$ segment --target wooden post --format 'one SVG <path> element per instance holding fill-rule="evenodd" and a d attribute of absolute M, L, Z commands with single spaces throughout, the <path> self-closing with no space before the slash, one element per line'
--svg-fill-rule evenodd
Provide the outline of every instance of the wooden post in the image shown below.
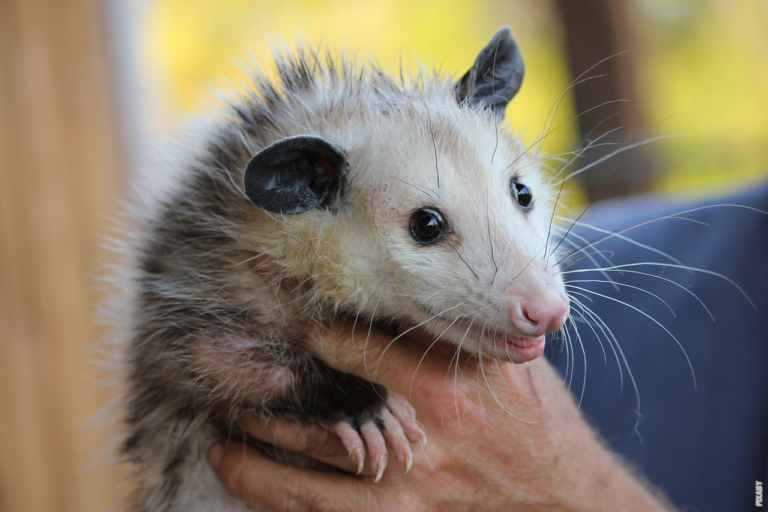
<path fill-rule="evenodd" d="M 557 0 L 566 38 L 565 44 L 572 76 L 576 77 L 606 57 L 611 57 L 585 76 L 605 75 L 574 87 L 577 112 L 582 114 L 578 120 L 582 138 L 596 140 L 618 126 L 622 129 L 601 139 L 599 143 L 629 143 L 642 140 L 648 131 L 637 97 L 635 83 L 635 68 L 637 44 L 628 15 L 627 2 L 612 0 Z M 647 146 L 628 151 L 588 170 L 580 176 L 590 200 L 599 199 L 647 191 L 654 171 L 654 161 L 651 150 Z M 608 145 L 588 150 L 580 160 L 578 166 L 589 164 L 621 146 Z M 630 100 L 590 110 L 603 103 L 614 100 Z"/>
<path fill-rule="evenodd" d="M 120 167 L 99 2 L 93 0 L 0 0 L 0 418 L 0 509 L 5 512 L 86 511 L 105 510 L 113 500 L 108 466 L 94 466 L 93 460 L 104 455 L 98 430 L 87 422 L 106 399 L 94 381 L 93 344 L 101 334 L 93 325 L 94 307 L 100 297 L 93 279 L 95 262 L 99 259 L 98 233 L 105 230 L 119 190 Z"/>

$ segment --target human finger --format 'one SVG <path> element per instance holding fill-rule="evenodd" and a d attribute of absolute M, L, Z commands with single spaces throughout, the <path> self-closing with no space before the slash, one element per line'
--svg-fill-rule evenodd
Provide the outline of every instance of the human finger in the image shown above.
<path fill-rule="evenodd" d="M 405 338 L 417 331 L 407 331 L 403 337 L 394 337 L 376 329 L 355 329 L 348 321 L 337 321 L 323 335 L 322 345 L 324 359 L 332 366 L 340 370 L 380 384 L 391 390 L 409 396 L 414 377 L 419 377 L 427 380 L 440 378 L 444 375 L 447 362 L 443 354 L 431 350 L 429 340 L 424 340 L 420 343 L 405 342 Z"/>
<path fill-rule="evenodd" d="M 219 444 L 212 447 L 209 453 L 209 459 L 221 482 L 230 493 L 253 508 L 267 512 L 309 512 L 370 510 L 375 499 L 372 493 L 374 486 L 366 485 L 365 481 L 350 476 L 298 468 L 275 462 L 248 446 L 238 442 L 231 442 L 226 445 Z"/>
<path fill-rule="evenodd" d="M 273 418 L 266 422 L 254 415 L 246 415 L 239 420 L 239 425 L 250 435 L 256 439 L 289 451 L 300 453 L 308 457 L 348 472 L 372 476 L 370 464 L 363 466 L 363 461 L 353 457 L 354 451 L 347 448 L 334 430 L 318 425 L 307 425 L 292 421 Z M 364 457 L 365 451 L 361 446 L 361 456 Z"/>

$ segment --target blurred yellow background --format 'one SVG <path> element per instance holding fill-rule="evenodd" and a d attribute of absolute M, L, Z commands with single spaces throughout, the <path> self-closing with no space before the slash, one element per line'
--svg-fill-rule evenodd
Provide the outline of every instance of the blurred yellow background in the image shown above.
<path fill-rule="evenodd" d="M 264 66 L 269 66 L 269 42 L 295 44 L 297 35 L 334 50 L 345 49 L 395 72 L 400 61 L 413 64 L 416 55 L 460 77 L 500 25 L 512 26 L 528 65 L 523 88 L 508 109 L 507 119 L 530 141 L 542 131 L 549 110 L 571 81 L 563 19 L 557 14 L 562 2 L 585 5 L 599 0 L 451 0 L 331 1 L 309 0 L 3 0 L 0 7 L 0 323 L 0 512 L 105 511 L 123 484 L 106 465 L 92 463 L 105 455 L 102 425 L 88 421 L 109 396 L 92 365 L 94 342 L 104 334 L 91 321 L 103 291 L 93 277 L 95 264 L 109 257 L 99 246 L 99 233 L 106 233 L 133 168 L 139 146 L 173 136 L 185 113 L 204 110 L 212 88 L 227 87 L 225 79 L 242 76 L 236 61 L 249 61 L 247 47 Z M 631 53 L 613 57 L 621 63 L 634 63 L 633 98 L 646 130 L 681 137 L 648 144 L 656 163 L 650 187 L 679 195 L 717 195 L 766 179 L 768 167 L 768 2 L 761 0 L 626 0 L 622 5 L 621 31 L 631 31 Z M 568 93 L 554 124 L 565 123 L 547 139 L 544 149 L 555 154 L 576 150 L 581 144 L 574 100 Z M 606 49 L 588 57 L 593 64 L 617 52 Z M 127 122 L 140 111 L 142 122 Z M 585 197 L 573 189 L 575 202 Z"/>
<path fill-rule="evenodd" d="M 247 0 L 157 0 L 140 27 L 139 54 L 158 81 L 169 115 L 174 118 L 185 112 L 199 110 L 214 87 L 228 87 L 216 77 L 241 77 L 240 62 L 248 63 L 250 50 L 264 67 L 270 64 L 270 43 L 295 45 L 297 35 L 314 44 L 319 42 L 333 50 L 346 49 L 363 58 L 372 58 L 394 74 L 401 60 L 413 64 L 415 55 L 460 77 L 492 35 L 503 23 L 511 26 L 521 46 L 527 65 L 523 89 L 508 108 L 507 119 L 531 141 L 541 133 L 548 112 L 572 79 L 565 62 L 563 28 L 554 2 L 534 0 L 500 1 L 375 0 L 347 1 L 298 0 L 251 1 Z M 625 13 L 635 34 L 630 48 L 636 61 L 636 97 L 603 99 L 628 99 L 639 104 L 649 129 L 659 125 L 654 134 L 681 135 L 670 141 L 652 143 L 650 150 L 660 155 L 660 171 L 653 181 L 653 189 L 697 195 L 716 195 L 768 177 L 768 2 L 744 0 L 627 0 Z M 547 139 L 544 149 L 554 154 L 573 150 L 580 146 L 573 102 L 569 94 L 559 112 L 558 121 L 566 124 Z M 594 63 L 612 54 L 608 51 L 594 55 Z"/>

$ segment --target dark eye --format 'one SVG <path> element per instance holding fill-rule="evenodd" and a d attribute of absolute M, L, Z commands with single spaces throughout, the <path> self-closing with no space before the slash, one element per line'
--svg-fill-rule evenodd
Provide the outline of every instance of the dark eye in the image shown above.
<path fill-rule="evenodd" d="M 412 215 L 410 223 L 410 229 L 412 237 L 419 243 L 430 245 L 442 238 L 447 228 L 447 224 L 443 216 L 439 210 L 432 208 L 425 208 L 417 211 Z"/>
<path fill-rule="evenodd" d="M 530 188 L 526 185 L 513 180 L 511 183 L 511 191 L 514 198 L 519 204 L 523 209 L 527 210 L 531 208 L 532 204 L 532 192 Z"/>

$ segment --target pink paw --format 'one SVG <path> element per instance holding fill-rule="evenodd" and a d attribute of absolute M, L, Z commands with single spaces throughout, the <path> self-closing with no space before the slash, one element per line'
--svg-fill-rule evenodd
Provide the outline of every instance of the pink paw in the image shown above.
<path fill-rule="evenodd" d="M 409 444 L 419 442 L 425 447 L 427 443 L 426 432 L 415 422 L 415 410 L 403 396 L 389 391 L 385 407 L 377 414 L 362 421 L 342 421 L 330 427 L 337 434 L 348 451 L 351 459 L 357 466 L 359 475 L 363 470 L 367 446 L 367 452 L 375 478 L 374 483 L 380 481 L 388 461 L 388 445 L 399 461 L 405 463 L 406 473 L 412 468 L 413 454 Z"/>

